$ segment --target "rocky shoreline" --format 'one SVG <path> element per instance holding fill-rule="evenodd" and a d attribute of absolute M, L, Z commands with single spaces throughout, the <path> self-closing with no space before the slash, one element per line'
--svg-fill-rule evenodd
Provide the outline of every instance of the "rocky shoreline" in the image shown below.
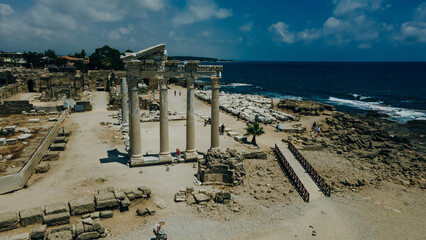
<path fill-rule="evenodd" d="M 264 96 L 220 93 L 220 108 L 231 115 L 249 122 L 254 122 L 256 113 L 258 117 L 258 121 L 264 124 L 274 124 L 278 122 L 295 122 L 294 126 L 304 122 L 307 131 L 302 133 L 289 133 L 284 136 L 283 141 L 292 141 L 301 149 L 307 151 L 314 151 L 325 150 L 337 156 L 347 160 L 356 168 L 366 173 L 361 176 L 356 176 L 351 179 L 331 173 L 329 169 L 319 166 L 319 170 L 336 191 L 387 181 L 402 185 L 426 189 L 425 175 L 426 163 L 425 124 L 421 121 L 415 121 L 402 124 L 389 120 L 386 115 L 375 112 L 364 114 L 347 113 L 336 111 L 334 106 L 313 101 L 291 100 L 281 100 L 276 103 L 271 99 Z M 203 91 L 198 91 L 195 96 L 208 103 L 210 99 L 209 92 Z M 307 122 L 311 124 L 316 121 L 317 126 L 321 128 L 320 134 L 315 133 Z"/>

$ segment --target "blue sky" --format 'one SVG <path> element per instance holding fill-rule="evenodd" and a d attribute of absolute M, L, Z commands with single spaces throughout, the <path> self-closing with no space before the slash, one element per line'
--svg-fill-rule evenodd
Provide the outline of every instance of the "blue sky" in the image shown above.
<path fill-rule="evenodd" d="M 240 60 L 323 61 L 426 61 L 426 1 L 404 0 L 266 0 L 259 1 L 249 0 L 242 1 L 218 0 L 76 0 L 0 0 L 0 49 L 4 51 L 43 51 L 50 48 L 61 54 L 78 52 L 83 48 L 90 53 L 96 48 L 106 44 L 123 51 L 127 49 L 138 50 L 164 42 L 170 55 L 185 55 L 204 56 Z"/>

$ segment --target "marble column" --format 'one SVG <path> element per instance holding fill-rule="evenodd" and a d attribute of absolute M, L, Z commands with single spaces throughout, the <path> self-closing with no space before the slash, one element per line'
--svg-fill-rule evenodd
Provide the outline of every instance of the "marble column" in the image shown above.
<path fill-rule="evenodd" d="M 183 155 L 186 162 L 195 161 L 199 160 L 198 159 L 198 154 L 195 149 L 195 124 L 194 101 L 194 89 L 195 79 L 193 78 L 188 78 L 186 79 L 187 85 L 187 101 L 186 124 L 186 149 L 184 154 Z"/>
<path fill-rule="evenodd" d="M 169 142 L 168 119 L 168 94 L 167 83 L 168 79 L 161 78 L 160 80 L 159 78 L 160 90 L 160 151 L 159 155 L 160 161 L 171 161 L 172 159 L 169 150 Z"/>
<path fill-rule="evenodd" d="M 140 117 L 139 99 L 138 97 L 137 80 L 139 76 L 140 70 L 140 61 L 132 61 L 127 65 L 129 82 L 128 86 L 129 90 L 129 127 L 130 149 L 130 166 L 139 166 L 144 165 L 144 161 L 142 153 L 141 140 Z"/>
<path fill-rule="evenodd" d="M 127 89 L 126 78 L 121 78 L 121 96 L 122 94 L 121 103 L 121 104 L 122 122 L 121 120 L 122 124 L 127 124 L 128 122 L 128 113 L 127 96 Z"/>
<path fill-rule="evenodd" d="M 219 148 L 219 82 L 220 78 L 218 77 L 212 77 L 211 80 L 212 91 L 211 108 L 211 149 L 215 148 Z"/>

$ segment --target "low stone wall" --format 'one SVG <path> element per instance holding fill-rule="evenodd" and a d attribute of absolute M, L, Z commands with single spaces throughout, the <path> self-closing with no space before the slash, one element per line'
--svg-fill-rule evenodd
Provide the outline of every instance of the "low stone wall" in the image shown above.
<path fill-rule="evenodd" d="M 12 96 L 18 93 L 19 93 L 19 87 L 18 83 L 13 83 L 15 84 L 10 84 L 6 86 L 1 87 L 0 90 L 0 100 L 2 100 Z"/>
<path fill-rule="evenodd" d="M 4 101 L 3 104 L 0 104 L 0 115 L 20 114 L 24 111 L 26 112 L 30 112 L 34 107 L 28 100 L 20 100 L 18 101 Z"/>
<path fill-rule="evenodd" d="M 0 194 L 2 194 L 17 190 L 24 187 L 30 177 L 34 171 L 35 168 L 41 160 L 45 153 L 56 136 L 57 136 L 62 124 L 65 119 L 67 115 L 67 111 L 63 111 L 56 124 L 50 131 L 32 156 L 28 162 L 19 172 L 20 173 L 0 177 Z"/>
<path fill-rule="evenodd" d="M 143 186 L 131 189 L 116 189 L 109 187 L 97 191 L 97 194 L 84 196 L 71 200 L 67 203 L 61 202 L 49 203 L 42 207 L 27 209 L 16 211 L 0 212 L 0 232 L 12 230 L 21 227 L 25 227 L 29 225 L 35 225 L 31 233 L 19 234 L 26 237 L 16 239 L 45 239 L 46 235 L 48 239 L 95 239 L 106 236 L 105 228 L 101 226 L 100 219 L 113 217 L 112 210 L 119 209 L 121 212 L 128 211 L 132 201 L 136 199 L 147 199 L 151 197 L 152 193 L 150 188 Z M 81 216 L 81 219 L 75 224 L 70 225 L 73 216 Z M 155 211 L 147 207 L 147 211 L 149 215 L 154 215 Z M 62 225 L 62 226 L 51 229 L 49 233 L 45 228 Z M 140 208 L 136 211 L 139 215 Z M 13 235 L 10 239 L 15 239 Z"/>

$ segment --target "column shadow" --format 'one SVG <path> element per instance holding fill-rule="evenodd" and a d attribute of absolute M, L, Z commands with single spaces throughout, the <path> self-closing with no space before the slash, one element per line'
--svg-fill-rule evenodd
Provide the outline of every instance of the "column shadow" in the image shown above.
<path fill-rule="evenodd" d="M 125 165 L 127 165 L 129 158 L 127 153 L 123 153 L 117 150 L 118 149 L 115 149 L 107 151 L 107 158 L 104 158 L 100 159 L 100 163 L 111 163 L 116 162 Z"/>

